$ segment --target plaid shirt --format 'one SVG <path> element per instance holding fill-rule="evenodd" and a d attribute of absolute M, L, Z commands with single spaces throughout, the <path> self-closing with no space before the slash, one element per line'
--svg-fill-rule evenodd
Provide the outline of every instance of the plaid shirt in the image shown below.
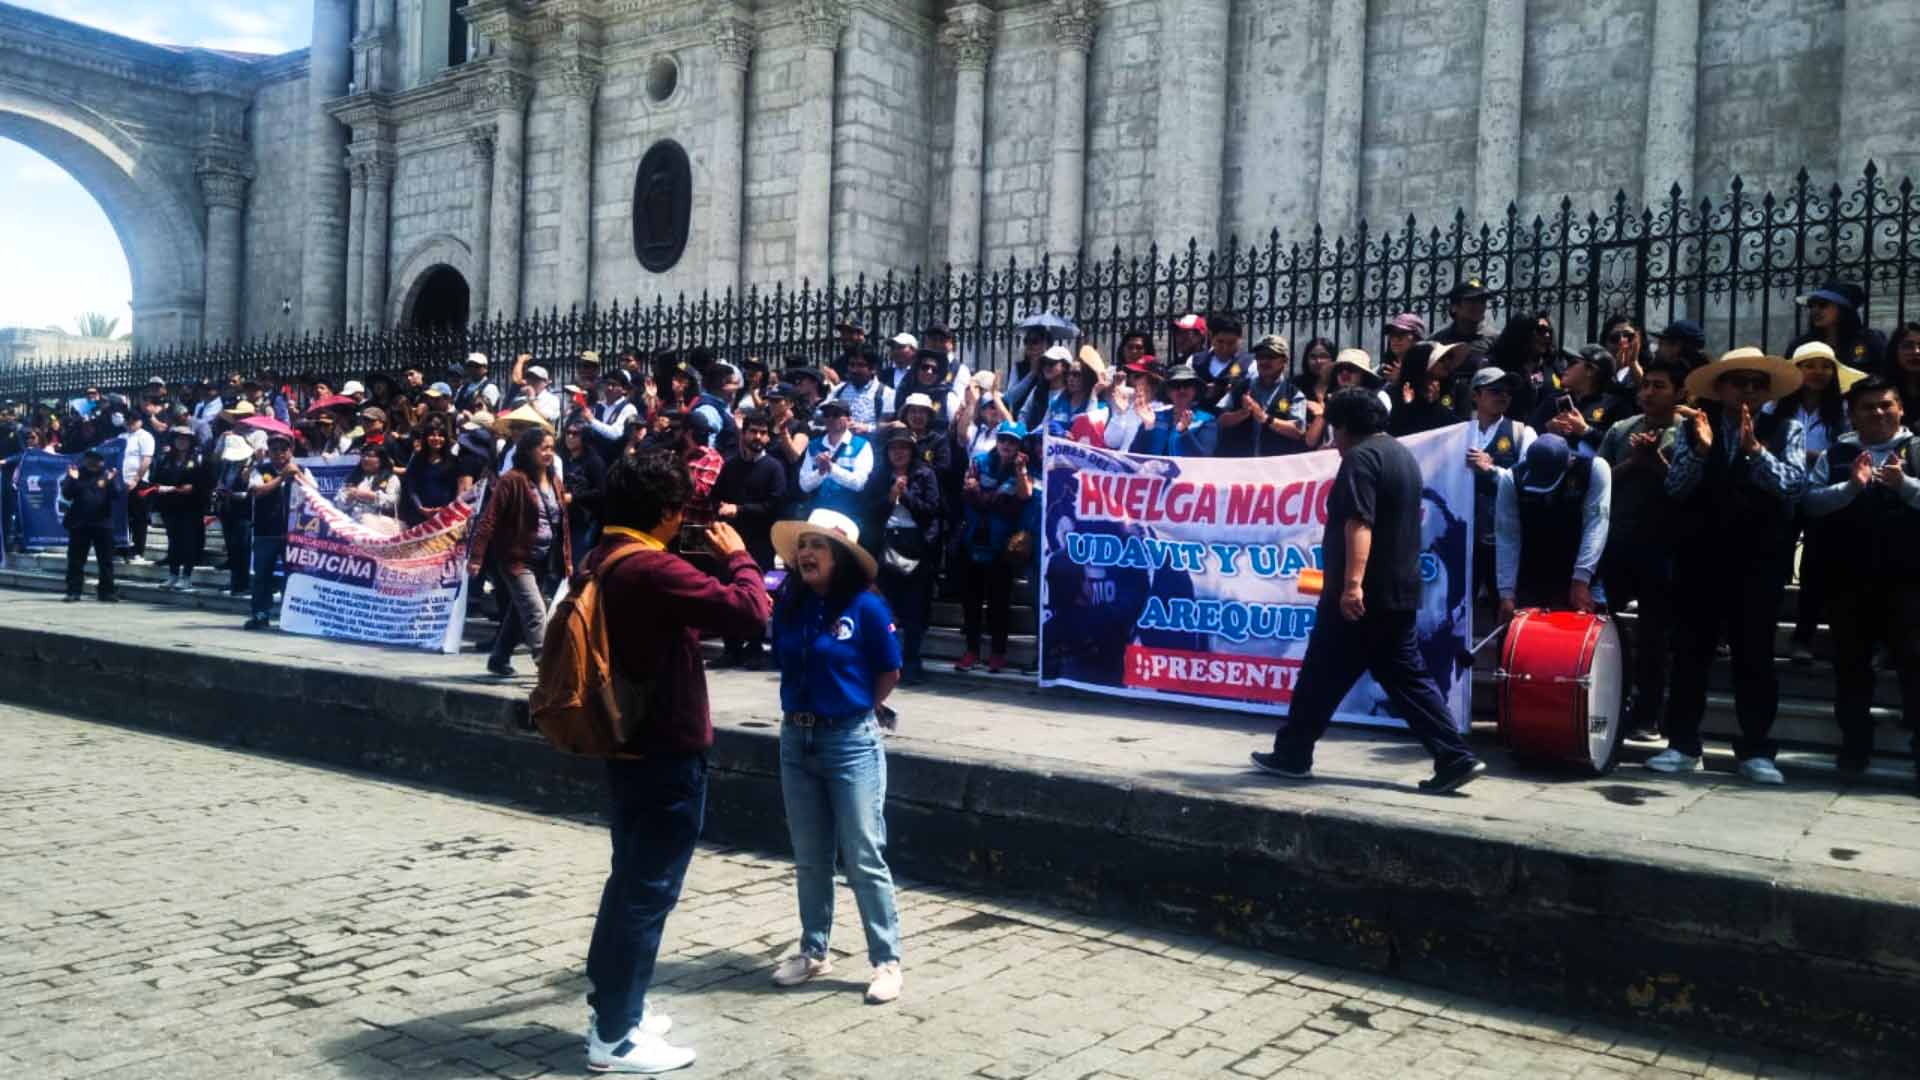
<path fill-rule="evenodd" d="M 1805 483 L 1804 431 L 1797 419 L 1786 419 L 1782 452 L 1778 457 L 1763 446 L 1755 455 L 1738 451 L 1739 427 L 1737 421 L 1722 418 L 1715 426 L 1716 445 L 1736 447 L 1736 466 L 1748 469 L 1752 480 L 1757 486 L 1790 504 L 1799 498 Z M 1684 499 L 1690 496 L 1703 478 L 1711 448 L 1702 454 L 1690 437 L 1676 438 L 1666 484 L 1667 494 L 1676 499 Z"/>
<path fill-rule="evenodd" d="M 713 496 L 714 487 L 724 464 L 724 457 L 718 451 L 706 446 L 698 446 L 690 453 L 683 455 L 693 487 L 693 494 L 685 508 L 683 524 L 702 526 L 710 525 L 716 520 L 717 504 Z"/>

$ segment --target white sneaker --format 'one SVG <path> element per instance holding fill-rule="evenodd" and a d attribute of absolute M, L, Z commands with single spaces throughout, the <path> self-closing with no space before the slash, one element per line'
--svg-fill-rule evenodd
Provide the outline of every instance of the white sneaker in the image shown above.
<path fill-rule="evenodd" d="M 871 981 L 865 995 L 865 1001 L 869 1004 L 883 1004 L 895 1001 L 901 993 L 903 981 L 900 963 L 896 960 L 874 968 Z"/>
<path fill-rule="evenodd" d="M 642 1034 L 663 1037 L 671 1031 L 674 1022 L 669 1016 L 656 1010 L 648 1010 L 637 1028 Z M 590 1007 L 585 1039 L 590 1047 L 597 1032 L 597 1012 Z"/>
<path fill-rule="evenodd" d="M 659 1035 L 646 1033 L 638 1026 L 622 1040 L 613 1044 L 604 1043 L 593 1030 L 589 1032 L 588 1053 L 588 1067 L 591 1071 L 648 1074 L 664 1073 L 691 1065 L 697 1056 L 694 1049 L 670 1045 Z"/>
<path fill-rule="evenodd" d="M 174 590 L 178 583 L 178 574 L 170 572 L 168 578 L 159 588 L 164 591 L 170 591 Z"/>
<path fill-rule="evenodd" d="M 1700 771 L 1703 767 L 1701 757 L 1684 753 L 1675 749 L 1669 748 L 1649 759 L 1645 765 L 1650 769 L 1664 773 L 1687 773 Z"/>
<path fill-rule="evenodd" d="M 128 566 L 145 566 L 152 565 L 152 561 L 140 555 L 134 555 L 129 557 L 126 561 Z"/>
<path fill-rule="evenodd" d="M 1779 785 L 1784 784 L 1784 777 L 1772 760 L 1760 757 L 1753 757 L 1739 761 L 1738 770 L 1742 777 L 1755 784 Z"/>
<path fill-rule="evenodd" d="M 773 972 L 772 980 L 776 986 L 790 987 L 799 985 L 814 978 L 830 974 L 833 969 L 830 957 L 815 958 L 803 953 L 784 959 Z"/>

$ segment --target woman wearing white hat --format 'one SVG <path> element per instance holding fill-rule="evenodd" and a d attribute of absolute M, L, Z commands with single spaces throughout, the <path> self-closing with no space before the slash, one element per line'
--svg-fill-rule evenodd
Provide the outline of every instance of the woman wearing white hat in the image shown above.
<path fill-rule="evenodd" d="M 1849 427 L 1843 395 L 1867 373 L 1838 361 L 1833 347 L 1816 339 L 1797 347 L 1790 358 L 1801 373 L 1801 385 L 1794 394 L 1767 403 L 1761 411 L 1793 418 L 1799 423 L 1804 438 L 1805 464 L 1809 468 Z M 1807 513 L 1802 507 L 1796 514 L 1792 529 L 1792 542 L 1804 541 L 1799 559 L 1800 585 L 1795 627 L 1789 653 L 1796 664 L 1812 663 L 1811 643 L 1824 602 L 1825 588 L 1818 570 L 1823 561 L 1817 554 L 1816 530 L 1807 528 Z"/>
<path fill-rule="evenodd" d="M 865 1000 L 876 1005 L 897 999 L 901 988 L 898 921 L 893 881 L 885 857 L 886 761 L 876 712 L 899 681 L 901 657 L 892 615 L 875 587 L 876 561 L 859 543 L 859 526 L 836 510 L 816 509 L 806 521 L 779 522 L 772 529 L 773 546 L 792 574 L 777 596 L 772 619 L 773 652 L 781 673 L 781 779 L 795 861 L 801 932 L 800 950 L 780 963 L 771 977 L 778 986 L 795 986 L 833 971 L 828 945 L 833 923 L 836 854 L 857 900 L 873 971 Z"/>

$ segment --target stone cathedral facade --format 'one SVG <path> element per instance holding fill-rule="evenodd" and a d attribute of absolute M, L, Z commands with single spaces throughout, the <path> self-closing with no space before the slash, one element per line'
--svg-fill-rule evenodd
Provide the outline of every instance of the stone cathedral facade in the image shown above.
<path fill-rule="evenodd" d="M 1920 166 L 1920 83 L 1908 71 L 1920 48 L 1920 2 L 1885 0 L 465 0 L 315 0 L 312 48 L 271 59 L 153 49 L 1 6 L 0 67 L 0 133 L 48 147 L 8 126 L 9 102 L 40 96 L 114 117 L 67 68 L 109 56 L 114 75 L 178 93 L 180 104 L 125 130 L 179 149 L 175 190 L 101 199 L 116 220 L 164 205 L 173 245 L 198 240 L 198 262 L 168 269 L 171 293 L 134 298 L 143 344 L 163 334 L 219 340 L 304 329 L 435 323 L 600 302 L 972 263 L 1224 242 L 1386 224 L 1498 218 L 1512 202 L 1528 215 L 1558 206 L 1605 208 L 1616 191 L 1660 203 L 1675 182 L 1695 195 L 1720 191 L 1738 173 L 1752 190 L 1785 187 L 1802 167 L 1820 184 L 1851 181 L 1869 157 L 1896 178 Z M 131 111 L 158 101 L 152 89 L 122 95 Z"/>

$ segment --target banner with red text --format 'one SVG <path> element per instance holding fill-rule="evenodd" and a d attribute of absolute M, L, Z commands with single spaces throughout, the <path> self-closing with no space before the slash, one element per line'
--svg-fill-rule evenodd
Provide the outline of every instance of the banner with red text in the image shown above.
<path fill-rule="evenodd" d="M 1319 570 L 1328 496 L 1341 459 L 1334 451 L 1266 458 L 1169 458 L 1126 454 L 1050 438 L 1045 448 L 1040 651 L 1040 684 L 1279 715 L 1285 715 L 1320 600 L 1298 589 L 1301 570 Z M 1471 703 L 1470 616 L 1474 481 L 1465 461 L 1465 424 L 1403 438 L 1424 472 L 1421 572 L 1425 592 L 1417 620 L 1422 651 L 1462 731 L 1469 724 Z M 1346 722 L 1399 725 L 1384 693 L 1365 676 L 1342 703 L 1336 718 Z"/>
<path fill-rule="evenodd" d="M 294 633 L 458 653 L 464 631 L 469 539 L 480 488 L 434 512 L 425 522 L 403 531 L 393 518 L 373 517 L 358 522 L 303 483 L 291 498 L 288 543 L 284 558 L 286 580 L 280 615 L 281 629 Z"/>

